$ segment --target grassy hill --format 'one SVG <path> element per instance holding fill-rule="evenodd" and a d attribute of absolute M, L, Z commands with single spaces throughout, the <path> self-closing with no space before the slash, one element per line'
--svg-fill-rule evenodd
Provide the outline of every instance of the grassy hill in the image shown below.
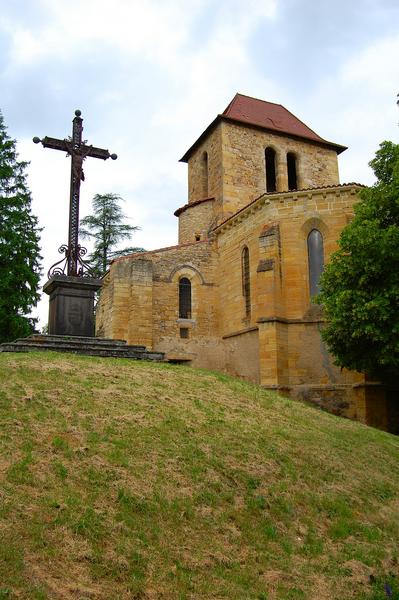
<path fill-rule="evenodd" d="M 47 353 L 17 354 L 0 353 L 0 598 L 49 599 L 186 599 L 330 600 L 399 598 L 399 438 L 295 403 L 234 378 L 178 366 Z"/>

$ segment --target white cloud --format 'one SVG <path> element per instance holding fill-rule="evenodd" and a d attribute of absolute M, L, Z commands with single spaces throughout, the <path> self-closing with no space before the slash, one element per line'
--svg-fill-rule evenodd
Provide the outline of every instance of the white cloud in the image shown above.
<path fill-rule="evenodd" d="M 75 107 L 83 110 L 85 134 L 94 145 L 105 147 L 119 155 L 117 162 L 86 160 L 86 180 L 82 187 L 81 215 L 88 214 L 93 194 L 111 191 L 126 197 L 125 211 L 142 230 L 134 236 L 133 243 L 149 249 L 176 243 L 176 220 L 172 211 L 186 202 L 186 166 L 176 162 L 218 113 L 222 111 L 237 91 L 284 104 L 325 138 L 351 146 L 341 159 L 342 180 L 370 181 L 367 165 L 380 140 L 397 136 L 398 113 L 395 104 L 398 76 L 399 37 L 382 33 L 380 39 L 355 52 L 351 44 L 352 23 L 346 24 L 337 13 L 337 26 L 349 35 L 340 37 L 348 46 L 336 56 L 347 56 L 345 64 L 337 64 L 327 77 L 322 69 L 316 87 L 310 86 L 304 64 L 300 86 L 297 78 L 291 80 L 278 51 L 252 54 L 251 45 L 256 36 L 267 44 L 269 31 L 277 41 L 285 32 L 279 0 L 159 0 L 50 0 L 27 1 L 31 11 L 37 11 L 35 19 L 11 17 L 12 3 L 6 16 L 0 15 L 0 29 L 11 46 L 3 57 L 0 83 L 8 98 L 5 114 L 17 107 L 16 117 L 24 119 L 24 129 L 18 145 L 22 158 L 32 161 L 29 170 L 35 211 L 45 229 L 43 235 L 45 269 L 57 259 L 57 248 L 67 237 L 69 162 L 60 154 L 32 144 L 29 135 L 67 136 Z M 297 50 L 288 35 L 283 41 L 288 48 L 285 57 L 294 58 Z M 310 30 L 301 32 L 303 44 L 313 45 L 314 39 Z M 318 22 L 319 41 L 330 24 Z M 30 80 L 40 95 L 34 108 Z M 290 18 L 295 19 L 299 3 L 292 3 Z M 46 322 L 47 304 L 41 319 Z M 320 49 L 311 47 L 315 55 Z"/>
<path fill-rule="evenodd" d="M 13 36 L 13 54 L 14 60 L 18 63 L 28 64 L 36 61 L 43 53 L 43 45 L 39 39 L 31 32 L 24 29 L 18 29 Z"/>
<path fill-rule="evenodd" d="M 392 85 L 398 85 L 399 63 L 398 59 L 399 55 L 399 35 L 387 38 L 384 38 L 370 46 L 366 48 L 360 53 L 351 58 L 344 66 L 342 70 L 342 78 L 344 83 L 354 86 L 363 86 L 376 88 L 381 92 L 388 92 L 392 89 Z"/>
<path fill-rule="evenodd" d="M 159 2 L 152 0 L 87 0 L 73 0 L 65 1 L 42 0 L 41 6 L 46 15 L 46 21 L 34 32 L 28 31 L 22 25 L 12 24 L 7 28 L 13 37 L 13 48 L 12 57 L 16 62 L 24 63 L 42 59 L 49 54 L 73 61 L 84 51 L 88 54 L 91 50 L 95 56 L 97 44 L 115 48 L 131 56 L 140 54 L 144 58 L 166 63 L 176 55 L 177 49 L 185 43 L 190 30 L 190 24 L 204 4 L 203 2 L 190 0 L 190 11 L 182 0 Z"/>
<path fill-rule="evenodd" d="M 373 177 L 371 170 L 367 165 L 383 139 L 398 139 L 398 110 L 396 104 L 396 95 L 398 91 L 399 73 L 399 63 L 394 57 L 399 57 L 399 35 L 380 39 L 368 47 L 350 56 L 337 72 L 336 77 L 322 78 L 319 87 L 308 104 L 308 112 L 313 115 L 313 127 L 326 138 L 349 146 L 348 150 L 340 156 L 342 181 L 357 181 L 368 184 L 372 183 Z"/>

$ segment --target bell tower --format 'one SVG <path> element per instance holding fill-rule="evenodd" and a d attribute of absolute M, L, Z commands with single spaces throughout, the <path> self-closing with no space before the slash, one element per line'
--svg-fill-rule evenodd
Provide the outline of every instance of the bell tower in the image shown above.
<path fill-rule="evenodd" d="M 216 117 L 180 160 L 188 164 L 188 203 L 174 212 L 179 218 L 179 243 L 197 242 L 207 236 L 209 231 L 264 193 L 286 192 L 317 187 L 339 185 L 338 163 L 337 157 L 346 147 L 324 140 L 283 106 L 242 95 L 237 93 L 226 109 Z"/>

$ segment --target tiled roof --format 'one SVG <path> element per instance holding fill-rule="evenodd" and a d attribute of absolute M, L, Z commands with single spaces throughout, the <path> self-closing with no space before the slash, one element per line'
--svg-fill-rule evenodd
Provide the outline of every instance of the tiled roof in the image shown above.
<path fill-rule="evenodd" d="M 320 142 L 326 141 L 318 135 L 282 105 L 273 103 L 250 97 L 237 93 L 231 102 L 222 114 L 229 118 L 268 129 L 314 140 Z"/>
<path fill-rule="evenodd" d="M 280 134 L 308 140 L 332 148 L 338 153 L 344 151 L 347 147 L 325 140 L 317 134 L 283 106 L 281 105 L 254 98 L 237 93 L 225 110 L 214 120 L 189 149 L 180 161 L 187 162 L 192 152 L 213 128 L 222 120 L 228 121 L 251 126 L 263 129 Z"/>

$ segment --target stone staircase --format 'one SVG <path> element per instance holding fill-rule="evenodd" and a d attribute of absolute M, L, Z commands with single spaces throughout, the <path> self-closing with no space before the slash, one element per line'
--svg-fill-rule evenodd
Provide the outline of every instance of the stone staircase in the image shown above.
<path fill-rule="evenodd" d="M 0 344 L 0 352 L 54 351 L 96 356 L 126 358 L 139 360 L 160 361 L 164 361 L 164 353 L 148 351 L 145 346 L 133 346 L 127 345 L 126 341 L 103 338 L 72 336 L 33 334 L 25 338 L 20 338 L 13 342 Z"/>

